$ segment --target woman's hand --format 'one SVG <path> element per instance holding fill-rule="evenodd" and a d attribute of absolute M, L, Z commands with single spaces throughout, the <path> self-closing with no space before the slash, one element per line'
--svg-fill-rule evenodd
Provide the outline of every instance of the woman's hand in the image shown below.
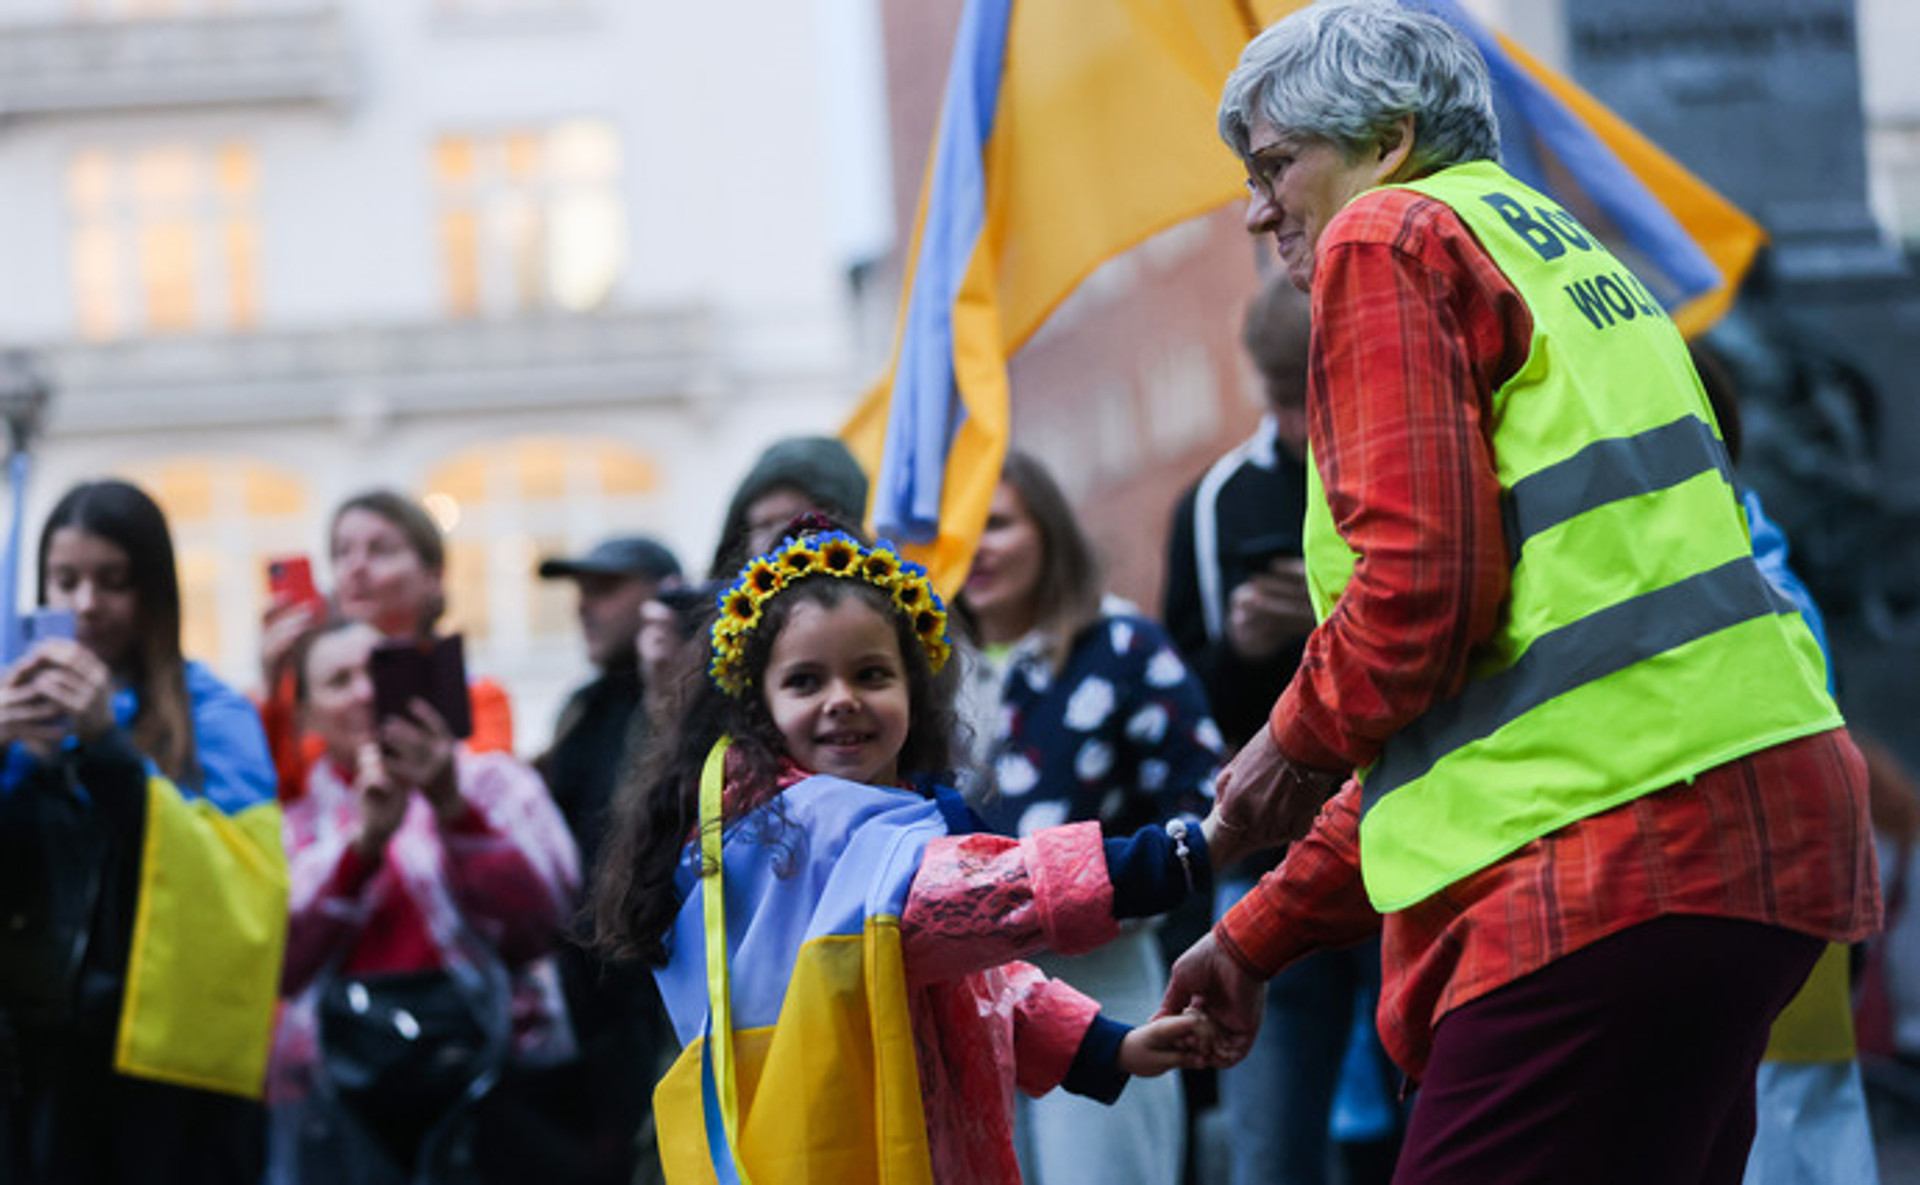
<path fill-rule="evenodd" d="M 408 715 L 386 720 L 379 725 L 380 746 L 387 768 L 395 779 L 409 788 L 418 789 L 427 799 L 443 822 L 452 819 L 463 811 L 466 804 L 459 794 L 454 773 L 455 740 L 441 715 L 424 699 L 416 697 L 408 702 Z"/>
<path fill-rule="evenodd" d="M 293 601 L 270 606 L 263 617 L 261 636 L 261 666 L 264 692 L 270 697 L 284 674 L 296 644 L 307 631 L 321 624 L 322 607 L 309 601 Z"/>
<path fill-rule="evenodd" d="M 67 731 L 67 722 L 61 712 L 33 684 L 43 667 L 43 660 L 36 654 L 29 654 L 16 661 L 0 678 L 0 744 L 20 742 L 42 757 L 50 753 Z"/>
<path fill-rule="evenodd" d="M 358 752 L 354 788 L 359 817 L 359 832 L 352 843 L 363 859 L 377 863 L 382 857 L 387 843 L 404 819 L 411 791 L 389 776 L 379 744 L 369 741 Z"/>
<path fill-rule="evenodd" d="M 656 724 L 665 725 L 671 686 L 683 667 L 680 657 L 687 643 L 679 613 L 670 605 L 656 598 L 643 602 L 639 608 L 640 627 L 635 637 L 635 649 L 641 675 L 645 709 Z"/>
<path fill-rule="evenodd" d="M 1303 559 L 1284 557 L 1274 560 L 1271 567 L 1236 586 L 1230 595 L 1225 633 L 1228 644 L 1244 662 L 1257 662 L 1273 658 L 1288 644 L 1309 634 L 1315 624 Z"/>
<path fill-rule="evenodd" d="M 1219 945 L 1211 931 L 1197 941 L 1175 961 L 1157 1020 L 1203 1010 L 1211 1022 L 1210 1039 L 1205 1053 L 1208 1063 L 1218 1068 L 1229 1067 L 1245 1057 L 1260 1026 L 1266 1000 L 1265 981 L 1255 978 Z"/>
<path fill-rule="evenodd" d="M 84 741 L 94 740 L 113 728 L 112 700 L 113 688 L 111 671 L 92 651 L 71 639 L 53 638 L 38 644 L 28 658 L 29 663 L 38 658 L 38 668 L 31 677 L 32 688 L 54 708 L 56 716 L 63 724 L 60 733 L 70 732 Z"/>

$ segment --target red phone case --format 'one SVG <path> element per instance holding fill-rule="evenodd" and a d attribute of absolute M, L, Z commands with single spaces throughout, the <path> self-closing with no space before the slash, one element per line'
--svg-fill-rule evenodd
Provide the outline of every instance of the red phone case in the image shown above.
<path fill-rule="evenodd" d="M 311 561 L 304 555 L 273 558 L 268 564 L 269 589 L 275 604 L 306 604 L 318 606 L 324 604 L 313 578 Z"/>

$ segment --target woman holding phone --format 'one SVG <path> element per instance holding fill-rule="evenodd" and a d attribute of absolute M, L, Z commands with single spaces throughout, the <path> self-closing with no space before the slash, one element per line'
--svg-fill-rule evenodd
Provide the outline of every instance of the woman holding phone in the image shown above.
<path fill-rule="evenodd" d="M 264 1166 L 265 1113 L 260 1104 L 285 927 L 287 883 L 271 764 L 258 718 L 248 701 L 180 652 L 180 600 L 169 529 L 159 506 L 129 483 L 109 480 L 76 485 L 57 502 L 39 540 L 38 586 L 41 605 L 67 615 L 72 637 L 42 638 L 0 675 L 0 916 L 0 1039 L 0 1097 L 0 1180 L 26 1185 L 258 1182 Z"/>
<path fill-rule="evenodd" d="M 289 1001 L 275 1049 L 271 1096 L 274 1105 L 276 1181 L 445 1180 L 463 1158 L 470 1109 L 507 1065 L 540 1065 L 568 1056 L 572 1047 L 550 955 L 579 887 L 578 861 L 570 833 L 533 769 L 507 754 L 464 752 L 434 707 L 416 696 L 403 716 L 379 717 L 370 661 L 383 635 L 371 624 L 337 619 L 306 636 L 291 655 L 301 728 L 323 746 L 300 796 L 287 807 L 285 832 L 294 886 L 283 989 Z M 418 1049 L 418 1060 L 391 1056 L 395 1046 Z M 382 1031 L 383 1017 L 407 1027 Z"/>
<path fill-rule="evenodd" d="M 349 497 L 334 510 L 327 535 L 334 580 L 332 608 L 340 617 L 369 624 L 389 640 L 433 641 L 445 607 L 445 543 L 438 525 L 419 504 L 392 490 L 374 489 Z M 276 591 L 262 624 L 262 667 L 266 699 L 261 708 L 280 778 L 282 799 L 290 799 L 305 785 L 305 774 L 322 749 L 318 740 L 301 736 L 293 695 L 293 673 L 288 662 L 300 637 L 324 621 L 328 605 L 298 586 L 286 585 Z M 473 734 L 464 740 L 471 751 L 513 751 L 512 708 L 503 688 L 488 679 L 469 684 Z"/>

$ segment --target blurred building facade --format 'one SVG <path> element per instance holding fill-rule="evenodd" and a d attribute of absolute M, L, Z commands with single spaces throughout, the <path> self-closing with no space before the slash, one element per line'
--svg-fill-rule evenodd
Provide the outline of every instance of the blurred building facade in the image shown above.
<path fill-rule="evenodd" d="M 521 749 L 542 743 L 560 695 L 584 673 L 570 589 L 533 578 L 539 557 L 580 550 L 607 533 L 642 531 L 664 539 L 699 573 L 733 484 L 767 440 L 792 432 L 833 432 L 876 362 L 852 278 L 889 236 L 878 103 L 865 124 L 845 118 L 849 79 L 878 78 L 876 53 L 858 35 L 861 0 L 756 5 L 749 23 L 728 7 L 643 0 L 0 0 L 0 250 L 10 281 L 0 292 L 0 345 L 31 348 L 56 389 L 28 500 L 29 549 L 46 508 L 73 480 L 110 473 L 137 479 L 165 504 L 177 535 L 190 652 L 252 687 L 267 556 L 305 551 L 325 574 L 325 517 L 340 498 L 387 484 L 424 499 L 449 534 L 450 625 L 467 633 L 470 664 L 512 688 Z"/>

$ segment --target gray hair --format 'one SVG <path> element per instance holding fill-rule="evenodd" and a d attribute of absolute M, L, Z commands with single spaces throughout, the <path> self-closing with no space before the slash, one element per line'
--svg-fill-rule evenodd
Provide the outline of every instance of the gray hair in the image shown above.
<path fill-rule="evenodd" d="M 1252 125 L 1260 119 L 1285 132 L 1331 141 L 1350 156 L 1372 147 L 1401 116 L 1414 115 L 1414 145 L 1409 161 L 1415 176 L 1478 159 L 1498 160 L 1498 128 L 1486 64 L 1467 36 L 1437 16 L 1404 8 L 1393 0 L 1323 0 L 1289 15 L 1249 42 L 1226 84 L 1217 119 L 1220 135 L 1242 159 L 1247 155 Z"/>

